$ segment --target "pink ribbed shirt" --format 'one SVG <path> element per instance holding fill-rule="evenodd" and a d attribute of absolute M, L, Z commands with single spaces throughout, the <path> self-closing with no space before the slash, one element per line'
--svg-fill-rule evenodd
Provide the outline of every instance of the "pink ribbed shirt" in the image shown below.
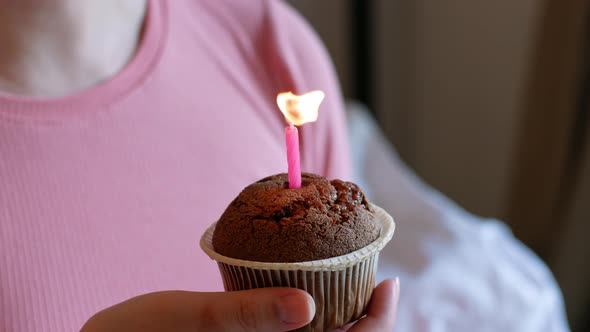
<path fill-rule="evenodd" d="M 327 96 L 321 109 L 318 122 L 301 128 L 302 160 L 304 170 L 335 177 L 348 177 L 348 159 L 340 92 L 327 54 L 310 28 L 285 4 L 277 0 L 179 0 L 169 1 L 151 0 L 141 43 L 133 60 L 115 77 L 81 93 L 54 99 L 38 99 L 0 94 L 0 331 L 77 331 L 92 314 L 113 304 L 143 293 L 168 289 L 212 291 L 222 289 L 216 265 L 201 252 L 198 242 L 200 236 L 245 185 L 267 175 L 286 171 L 287 164 L 283 137 L 285 123 L 275 104 L 275 96 L 279 91 L 292 90 L 299 93 L 314 89 L 323 89 Z"/>

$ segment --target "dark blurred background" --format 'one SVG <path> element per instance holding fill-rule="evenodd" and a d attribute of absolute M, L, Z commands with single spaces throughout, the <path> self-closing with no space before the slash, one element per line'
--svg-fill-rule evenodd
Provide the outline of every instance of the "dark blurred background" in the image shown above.
<path fill-rule="evenodd" d="M 571 325 L 574 331 L 590 331 L 590 248 L 585 237 L 590 235 L 590 101 L 590 6 L 586 0 L 525 0 L 513 1 L 455 0 L 447 1 L 399 0 L 291 0 L 291 4 L 299 10 L 317 30 L 334 60 L 346 98 L 358 100 L 367 104 L 404 160 L 426 181 L 472 212 L 482 216 L 502 219 L 509 224 L 516 236 L 536 252 L 551 268 L 562 288 Z"/>

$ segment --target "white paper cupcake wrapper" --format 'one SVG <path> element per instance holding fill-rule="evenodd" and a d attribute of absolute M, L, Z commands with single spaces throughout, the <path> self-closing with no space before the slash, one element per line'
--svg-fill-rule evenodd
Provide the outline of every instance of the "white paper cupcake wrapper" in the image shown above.
<path fill-rule="evenodd" d="M 296 331 L 316 332 L 333 330 L 359 318 L 363 315 L 374 289 L 379 253 L 392 238 L 395 228 L 395 224 L 391 216 L 375 205 L 371 205 L 377 222 L 381 224 L 380 236 L 373 242 L 365 247 L 343 256 L 313 261 L 290 263 L 275 263 L 250 261 L 235 259 L 221 255 L 215 252 L 212 245 L 212 237 L 215 224 L 210 227 L 201 238 L 200 245 L 207 255 L 218 262 L 225 290 L 232 291 L 266 287 L 290 287 L 297 288 L 307 291 L 314 298 L 316 306 L 316 314 L 312 323 Z"/>

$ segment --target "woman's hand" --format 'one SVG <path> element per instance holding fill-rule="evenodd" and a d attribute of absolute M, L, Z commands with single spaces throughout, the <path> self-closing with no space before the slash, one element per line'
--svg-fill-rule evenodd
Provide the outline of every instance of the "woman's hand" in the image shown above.
<path fill-rule="evenodd" d="M 315 312 L 315 303 L 309 294 L 301 290 L 290 288 L 264 288 L 252 290 L 235 292 L 203 293 L 180 291 L 167 291 L 147 294 L 136 297 L 106 309 L 93 316 L 84 326 L 81 332 L 112 332 L 123 331 L 127 332 L 200 331 L 234 331 L 238 332 L 255 331 L 267 332 L 288 331 L 304 326 L 313 319 Z"/>
<path fill-rule="evenodd" d="M 294 288 L 265 288 L 261 289 L 235 292 L 203 293 L 180 291 L 166 291 L 147 294 L 136 297 L 106 309 L 93 316 L 84 326 L 81 332 L 115 332 L 120 331 L 131 332 L 140 331 L 144 332 L 183 331 L 233 331 L 240 332 L 255 331 L 264 332 L 289 331 L 306 325 L 312 320 L 315 313 L 314 301 L 308 293 Z M 391 332 L 395 323 L 399 293 L 399 280 L 386 280 L 376 287 L 369 306 L 367 315 L 351 326 L 340 330 L 351 332 Z"/>
<path fill-rule="evenodd" d="M 369 305 L 367 315 L 356 322 L 334 332 L 348 331 L 349 332 L 389 332 L 393 331 L 396 319 L 400 288 L 399 279 L 394 280 L 390 279 L 384 281 L 377 286 L 374 291 Z"/>

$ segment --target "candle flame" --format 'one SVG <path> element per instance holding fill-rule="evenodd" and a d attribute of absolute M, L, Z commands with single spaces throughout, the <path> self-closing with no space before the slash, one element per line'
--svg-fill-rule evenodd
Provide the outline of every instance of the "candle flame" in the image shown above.
<path fill-rule="evenodd" d="M 296 95 L 291 92 L 286 92 L 278 94 L 277 99 L 277 104 L 289 124 L 299 126 L 309 122 L 313 122 L 317 120 L 319 107 L 325 96 L 324 91 L 316 90 L 300 95 Z"/>

